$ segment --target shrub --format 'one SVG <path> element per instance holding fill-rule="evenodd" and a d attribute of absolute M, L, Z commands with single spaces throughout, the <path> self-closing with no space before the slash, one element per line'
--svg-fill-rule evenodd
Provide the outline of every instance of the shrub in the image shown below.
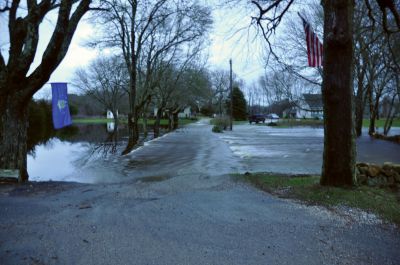
<path fill-rule="evenodd" d="M 212 132 L 217 133 L 222 133 L 223 131 L 221 127 L 217 125 L 214 125 L 212 129 Z"/>
<path fill-rule="evenodd" d="M 217 117 L 211 120 L 211 124 L 214 125 L 218 126 L 222 129 L 225 130 L 230 124 L 230 122 L 229 117 L 225 116 L 221 116 L 223 117 Z"/>

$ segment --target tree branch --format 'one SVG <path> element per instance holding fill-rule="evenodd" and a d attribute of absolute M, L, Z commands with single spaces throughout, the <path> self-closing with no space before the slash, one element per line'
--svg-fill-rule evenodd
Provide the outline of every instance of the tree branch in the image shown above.
<path fill-rule="evenodd" d="M 57 67 L 65 56 L 67 52 L 73 36 L 79 22 L 83 15 L 88 11 L 91 0 L 82 0 L 76 8 L 71 17 L 70 15 L 71 9 L 74 1 L 67 1 L 65 0 L 60 3 L 59 14 L 55 29 L 47 47 L 43 55 L 41 64 L 38 66 L 28 78 L 29 88 L 25 94 L 28 99 L 37 91 L 41 88 L 44 83 L 49 79 L 51 74 Z"/>

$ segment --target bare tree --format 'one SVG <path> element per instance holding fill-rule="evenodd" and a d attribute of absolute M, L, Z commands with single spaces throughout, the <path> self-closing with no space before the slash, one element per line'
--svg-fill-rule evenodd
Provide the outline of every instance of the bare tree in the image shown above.
<path fill-rule="evenodd" d="M 140 98 L 138 92 L 140 81 L 149 84 L 151 69 L 151 65 L 160 54 L 174 46 L 190 41 L 197 36 L 203 35 L 209 27 L 211 22 L 210 17 L 210 12 L 207 8 L 190 1 L 177 2 L 164 0 L 138 1 L 110 0 L 106 1 L 110 11 L 105 13 L 100 19 L 106 25 L 108 30 L 101 42 L 106 45 L 118 48 L 121 52 L 125 61 L 129 76 L 129 92 L 130 112 L 128 116 L 129 135 L 129 139 L 127 147 L 124 153 L 128 153 L 134 146 L 139 139 L 138 121 L 142 110 L 146 105 L 150 99 L 152 93 L 147 93 L 148 86 L 144 86 Z M 140 73 L 144 73 L 147 77 L 141 80 Z M 143 65 L 147 69 L 140 69 Z"/>
<path fill-rule="evenodd" d="M 217 105 L 218 113 L 220 116 L 224 114 L 224 100 L 228 97 L 229 87 L 229 72 L 225 70 L 216 70 L 211 72 L 211 81 L 214 94 L 217 98 Z"/>
<path fill-rule="evenodd" d="M 358 4 L 355 9 L 354 22 L 355 27 L 354 31 L 355 67 L 355 92 L 355 127 L 357 136 L 362 135 L 362 126 L 364 115 L 364 110 L 368 102 L 370 119 L 369 134 L 374 136 L 375 132 L 375 120 L 379 118 L 379 111 L 380 101 L 390 89 L 386 88 L 387 84 L 392 84 L 394 77 L 393 73 L 398 72 L 398 68 L 396 68 L 396 57 L 391 46 L 395 38 L 399 36 L 400 32 L 395 34 L 392 33 L 388 35 L 385 28 L 371 20 L 366 14 L 371 8 L 378 9 L 379 7 L 378 2 L 370 2 L 366 1 Z M 377 12 L 373 17 L 377 17 L 380 22 L 384 14 Z M 394 19 L 389 19 L 389 25 L 395 24 Z"/>
<path fill-rule="evenodd" d="M 58 66 L 65 56 L 79 22 L 86 12 L 91 9 L 90 5 L 92 1 L 88 0 L 72 1 L 63 0 L 57 1 L 53 0 L 33 1 L 26 1 L 26 5 L 21 4 L 19 0 L 2 1 L 0 5 L 0 13 L 4 15 L 8 21 L 8 30 L 9 46 L 8 61 L 6 62 L 1 51 L 0 56 L 0 169 L 19 169 L 19 182 L 28 180 L 27 165 L 27 148 L 28 104 L 34 93 L 38 91 L 49 79 L 51 74 Z M 42 21 L 48 17 L 49 13 L 56 9 L 58 13 L 56 24 L 50 40 L 42 56 L 41 63 L 35 68 L 29 71 L 36 56 L 40 56 L 37 52 L 39 37 L 39 28 Z"/>
<path fill-rule="evenodd" d="M 101 104 L 112 112 L 116 126 L 118 123 L 118 108 L 122 100 L 126 98 L 127 92 L 126 90 L 128 81 L 127 78 L 127 72 L 123 60 L 117 56 L 113 56 L 109 57 L 100 57 L 94 61 L 85 69 L 78 69 L 76 72 L 75 84 L 81 91 L 97 100 Z"/>

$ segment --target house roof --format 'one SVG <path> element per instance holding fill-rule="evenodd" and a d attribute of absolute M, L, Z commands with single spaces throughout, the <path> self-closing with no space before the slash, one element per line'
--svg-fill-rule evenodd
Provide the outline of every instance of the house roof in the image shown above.
<path fill-rule="evenodd" d="M 311 110 L 321 110 L 323 109 L 322 94 L 303 94 L 304 99 L 305 103 L 309 106 Z"/>

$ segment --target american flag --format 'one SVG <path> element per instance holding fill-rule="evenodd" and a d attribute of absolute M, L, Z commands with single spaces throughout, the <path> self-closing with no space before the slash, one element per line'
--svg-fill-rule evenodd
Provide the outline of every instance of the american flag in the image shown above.
<path fill-rule="evenodd" d="M 311 67 L 318 67 L 322 66 L 323 62 L 323 46 L 319 40 L 318 36 L 314 33 L 312 29 L 310 24 L 299 14 L 299 15 L 302 20 L 306 36 L 307 49 L 308 61 L 308 65 Z"/>

